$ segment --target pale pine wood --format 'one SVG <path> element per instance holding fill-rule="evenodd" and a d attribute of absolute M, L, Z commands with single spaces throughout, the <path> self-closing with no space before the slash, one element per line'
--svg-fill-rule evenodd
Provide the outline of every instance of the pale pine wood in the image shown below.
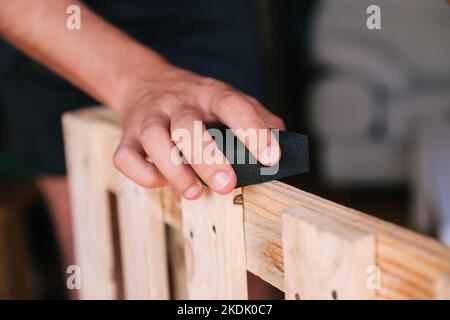
<path fill-rule="evenodd" d="M 161 199 L 161 203 L 164 213 L 164 219 L 167 224 L 177 229 L 182 230 L 182 225 L 181 210 L 180 195 L 176 191 L 169 187 L 165 187 L 167 188 L 163 188 Z"/>
<path fill-rule="evenodd" d="M 80 299 L 115 299 L 118 295 L 118 287 L 115 278 L 114 251 L 112 245 L 112 240 L 109 202 L 107 190 L 113 180 L 112 153 L 112 146 L 107 145 L 110 140 L 109 135 L 118 129 L 112 131 L 106 130 L 103 122 L 97 121 L 95 117 L 89 117 L 94 113 L 84 113 L 82 111 L 64 115 L 63 120 L 66 158 L 71 195 L 72 215 L 75 247 L 76 261 L 81 271 L 81 282 Z"/>
<path fill-rule="evenodd" d="M 181 230 L 168 226 L 166 227 L 167 233 L 169 258 L 170 270 L 169 268 L 171 283 L 171 299 L 178 300 L 184 300 L 188 299 L 187 282 L 186 266 L 184 245 L 184 237 Z"/>
<path fill-rule="evenodd" d="M 438 284 L 450 275 L 450 249 L 438 241 L 373 217 L 339 205 L 276 181 L 243 188 L 245 244 L 247 269 L 279 289 L 284 291 L 284 269 L 281 216 L 285 210 L 298 207 L 314 212 L 319 215 L 336 219 L 342 223 L 357 227 L 361 231 L 376 235 L 376 264 L 381 270 L 381 288 L 376 293 L 378 299 L 433 299 L 439 297 Z M 104 130 L 95 134 L 104 136 L 103 139 L 108 139 L 112 132 L 120 134 L 120 130 L 110 113 L 102 109 L 88 109 L 71 114 L 82 122 L 103 124 Z M 182 227 L 178 197 L 170 192 L 161 198 L 166 223 L 177 229 Z M 90 134 L 84 134 L 76 141 L 91 140 Z M 82 171 L 77 180 L 87 179 Z M 78 142 L 81 151 L 84 147 L 82 142 Z M 109 186 L 113 191 L 115 186 Z"/>
<path fill-rule="evenodd" d="M 375 291 L 367 286 L 367 269 L 375 264 L 375 239 L 374 235 L 337 220 L 303 208 L 289 209 L 283 216 L 282 221 L 285 275 L 285 294 L 287 299 L 375 299 Z"/>
<path fill-rule="evenodd" d="M 438 241 L 349 208 L 344 207 L 329 201 L 275 181 L 263 184 L 251 186 L 244 188 L 244 203 L 245 231 L 247 241 L 247 263 L 249 270 L 268 282 L 282 289 L 284 274 L 283 255 L 281 241 L 281 226 L 280 221 L 282 212 L 290 208 L 300 207 L 325 216 L 329 216 L 376 235 L 377 264 L 381 270 L 381 289 L 376 291 L 377 298 L 385 299 L 436 299 L 436 283 L 450 274 L 450 249 Z"/>
<path fill-rule="evenodd" d="M 164 215 L 161 203 L 162 189 L 149 190 L 139 186 L 122 176 L 119 180 L 119 192 L 118 192 L 120 231 L 125 287 L 125 298 L 130 299 L 169 299 L 169 292 L 168 271 Z"/>
<path fill-rule="evenodd" d="M 436 299 L 443 300 L 450 300 L 450 276 L 446 276 L 448 277 L 443 277 L 438 281 L 436 290 L 437 294 L 436 295 Z"/>
<path fill-rule="evenodd" d="M 82 284 L 81 297 L 88 299 L 117 299 L 118 287 L 114 277 L 114 253 L 111 244 L 111 226 L 109 206 L 104 200 L 108 192 L 114 192 L 118 197 L 120 244 L 120 251 L 126 299 L 168 299 L 169 293 L 167 259 L 165 243 L 164 216 L 161 198 L 163 194 L 162 190 L 144 190 L 128 180 L 115 170 L 112 164 L 113 153 L 120 138 L 121 130 L 108 112 L 101 112 L 95 109 L 88 109 L 74 114 L 72 120 L 70 115 L 65 116 L 65 135 L 70 137 L 75 131 L 81 145 L 79 148 L 88 148 L 83 161 L 91 162 L 90 172 L 78 167 L 80 173 L 69 176 L 69 180 L 80 180 L 83 174 L 97 180 L 95 184 L 84 180 L 80 185 L 80 192 L 75 192 L 78 196 L 83 195 L 73 205 L 85 208 L 74 212 L 74 219 L 81 220 L 77 225 L 82 226 L 80 238 L 75 233 L 77 252 L 77 259 L 82 271 L 82 281 L 86 279 L 84 270 L 88 269 L 87 276 L 95 277 L 91 269 L 82 267 L 85 255 L 91 255 L 90 259 L 97 267 L 97 273 L 105 272 L 104 276 L 89 280 L 89 285 Z M 108 252 L 108 259 L 104 259 L 102 263 L 92 260 L 96 249 Z M 95 243 L 82 245 L 89 235 L 85 229 L 92 230 Z M 104 232 L 94 235 L 96 226 L 101 220 L 102 226 L 98 230 Z M 96 203 L 88 201 L 94 198 L 93 192 L 99 196 L 100 201 Z M 75 157 L 80 161 L 80 150 L 75 150 Z M 73 153 L 67 156 L 68 161 L 73 161 Z M 70 153 L 70 141 L 67 141 L 67 152 Z M 87 218 L 87 210 L 91 210 L 91 219 Z M 84 131 L 85 137 L 79 133 Z"/>
<path fill-rule="evenodd" d="M 185 238 L 185 248 L 189 299 L 247 299 L 247 284 L 244 230 L 243 225 L 243 209 L 241 204 L 235 204 L 234 198 L 242 195 L 242 189 L 236 189 L 228 195 L 222 196 L 214 193 L 208 189 L 202 197 L 196 201 L 182 200 L 183 233 Z"/>
<path fill-rule="evenodd" d="M 168 250 L 169 271 L 170 275 L 171 295 L 171 299 L 180 300 L 186 300 L 188 297 L 187 289 L 186 266 L 184 247 L 184 238 L 182 232 L 182 225 L 181 210 L 180 195 L 170 187 L 166 187 L 162 189 L 161 200 L 161 204 L 164 215 L 164 219 L 166 223 L 166 235 Z"/>

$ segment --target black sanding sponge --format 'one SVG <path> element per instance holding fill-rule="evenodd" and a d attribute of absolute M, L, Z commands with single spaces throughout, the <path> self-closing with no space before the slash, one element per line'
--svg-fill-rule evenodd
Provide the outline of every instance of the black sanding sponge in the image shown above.
<path fill-rule="evenodd" d="M 281 159 L 277 165 L 270 167 L 265 166 L 255 160 L 253 156 L 240 140 L 233 135 L 233 143 L 217 143 L 220 150 L 226 155 L 232 166 L 237 176 L 237 187 L 260 183 L 274 180 L 306 172 L 309 170 L 308 138 L 304 135 L 296 133 L 284 131 L 278 131 L 278 137 L 281 150 Z M 214 128 L 223 132 L 227 131 L 228 138 L 231 133 L 225 128 Z M 242 154 L 245 154 L 245 161 L 242 161 Z M 233 148 L 230 153 L 229 147 Z"/>

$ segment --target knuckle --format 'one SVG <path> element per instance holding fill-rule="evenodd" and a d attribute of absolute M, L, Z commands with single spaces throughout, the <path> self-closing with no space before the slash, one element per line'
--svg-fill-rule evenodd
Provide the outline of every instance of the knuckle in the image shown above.
<path fill-rule="evenodd" d="M 142 177 L 140 181 L 137 181 L 137 183 L 146 188 L 154 188 L 161 187 L 165 185 L 165 183 L 164 179 L 157 174 L 155 173 L 149 172 L 144 176 Z"/>
<path fill-rule="evenodd" d="M 214 78 L 210 77 L 203 77 L 202 80 L 202 84 L 208 86 L 220 86 L 223 84 L 220 81 Z"/>
<path fill-rule="evenodd" d="M 191 186 L 196 183 L 196 180 L 193 178 L 189 176 L 187 176 L 181 179 L 183 180 L 176 184 L 175 188 L 181 192 L 183 192 L 186 190 Z"/>
<path fill-rule="evenodd" d="M 281 118 L 277 116 L 274 116 L 271 121 L 274 122 L 272 123 L 278 127 L 280 127 L 284 126 L 284 120 Z"/>
<path fill-rule="evenodd" d="M 132 180 L 139 185 L 148 188 L 154 188 L 162 186 L 165 184 L 164 178 L 157 173 L 150 170 L 146 170 L 139 173 L 137 172 L 137 168 L 130 168 L 130 164 L 135 162 L 131 160 L 135 156 L 134 151 L 129 148 L 123 147 L 119 147 L 116 151 L 113 157 L 113 162 L 116 168 L 126 176 Z"/>
<path fill-rule="evenodd" d="M 182 111 L 173 116 L 171 122 L 172 122 L 172 126 L 179 127 L 177 126 L 181 126 L 184 124 L 190 124 L 194 122 L 195 121 L 200 119 L 200 115 L 199 114 L 195 109 L 190 108 Z"/>
<path fill-rule="evenodd" d="M 126 168 L 127 163 L 130 163 L 130 159 L 131 159 L 133 155 L 133 151 L 130 149 L 125 147 L 121 147 L 119 146 L 116 150 L 113 156 L 113 162 L 116 168 L 120 170 L 121 172 L 125 168 Z"/>
<path fill-rule="evenodd" d="M 223 95 L 218 101 L 217 106 L 220 110 L 222 112 L 226 114 L 231 113 L 237 110 L 242 111 L 244 107 L 245 108 L 248 108 L 248 105 L 243 98 L 238 95 L 238 94 L 230 92 Z"/>
<path fill-rule="evenodd" d="M 179 99 L 177 94 L 175 92 L 169 91 L 167 91 L 163 93 L 156 98 L 156 104 L 161 105 L 175 105 L 179 103 Z"/>
<path fill-rule="evenodd" d="M 172 186 L 178 190 L 184 191 L 182 190 L 184 190 L 190 186 L 195 183 L 196 180 L 194 175 L 190 173 L 188 169 L 184 165 L 180 165 L 171 172 L 168 172 L 165 178 L 170 182 Z"/>
<path fill-rule="evenodd" d="M 144 140 L 159 140 L 164 133 L 166 129 L 166 127 L 162 124 L 158 122 L 153 122 L 148 124 L 147 124 L 142 127 L 140 133 L 140 137 L 141 141 Z"/>
<path fill-rule="evenodd" d="M 198 84 L 198 88 L 201 92 L 213 95 L 219 92 L 222 92 L 226 90 L 230 90 L 230 89 L 227 85 L 220 81 L 216 79 L 207 77 L 208 78 L 203 78 L 201 82 Z"/>
<path fill-rule="evenodd" d="M 257 99 L 249 95 L 246 95 L 246 99 L 252 103 L 253 104 L 260 106 L 261 104 Z"/>

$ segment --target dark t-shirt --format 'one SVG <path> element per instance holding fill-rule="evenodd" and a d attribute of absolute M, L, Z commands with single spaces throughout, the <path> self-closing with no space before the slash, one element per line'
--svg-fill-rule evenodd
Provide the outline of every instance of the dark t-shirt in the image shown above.
<path fill-rule="evenodd" d="M 206 76 L 214 77 L 230 84 L 243 91 L 261 99 L 262 91 L 261 50 L 258 36 L 255 4 L 253 0 L 88 0 L 84 2 L 100 15 L 146 45 L 159 52 L 174 64 Z M 65 170 L 62 134 L 60 119 L 63 112 L 95 104 L 93 100 L 50 71 L 16 51 L 8 56 L 5 65 L 3 83 L 0 87 L 0 97 L 2 101 L 10 140 L 18 158 L 37 174 L 63 174 Z M 83 12 L 81 12 L 81 28 L 83 28 Z"/>

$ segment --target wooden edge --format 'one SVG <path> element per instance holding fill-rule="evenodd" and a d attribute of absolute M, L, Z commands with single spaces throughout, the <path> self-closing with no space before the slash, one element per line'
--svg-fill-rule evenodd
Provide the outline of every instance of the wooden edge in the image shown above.
<path fill-rule="evenodd" d="M 441 300 L 450 300 L 450 276 L 445 276 L 443 277 L 437 281 L 436 286 L 436 299 Z"/>
<path fill-rule="evenodd" d="M 248 270 L 279 289 L 284 291 L 284 271 L 281 216 L 284 211 L 290 208 L 301 207 L 318 212 L 322 215 L 333 217 L 343 223 L 359 227 L 366 232 L 377 235 L 377 256 L 378 262 L 383 264 L 383 272 L 386 282 L 380 291 L 388 297 L 417 298 L 432 298 L 436 296 L 437 281 L 450 273 L 450 249 L 436 240 L 390 223 L 337 204 L 279 182 L 275 181 L 243 188 L 245 244 L 247 257 L 247 266 Z M 76 117 L 90 121 L 100 121 L 112 129 L 120 132 L 120 128 L 107 110 L 89 109 L 65 115 L 65 117 Z M 173 199 L 170 195 L 165 201 L 165 222 L 175 228 L 181 228 L 181 220 L 178 205 L 171 205 Z"/>
<path fill-rule="evenodd" d="M 185 255 L 185 248 L 184 237 L 182 233 L 182 230 L 176 229 L 166 224 L 166 229 L 168 252 L 170 284 L 171 285 L 170 292 L 170 298 L 174 300 L 184 300 L 188 299 L 187 278 Z"/>
<path fill-rule="evenodd" d="M 110 171 L 104 163 L 105 132 L 94 122 L 89 122 L 79 117 L 77 113 L 63 115 L 63 125 L 66 157 L 69 185 L 71 193 L 72 222 L 76 260 L 81 279 L 80 299 L 115 299 L 118 295 L 118 288 L 115 276 L 114 257 L 114 249 L 112 243 L 111 217 L 106 184 Z"/>
<path fill-rule="evenodd" d="M 283 243 L 285 274 L 285 293 L 287 299 L 375 299 L 376 284 L 366 272 L 374 266 L 376 261 L 375 252 L 375 236 L 365 231 L 331 217 L 300 207 L 287 210 L 282 216 L 283 230 Z"/>
<path fill-rule="evenodd" d="M 187 269 L 188 293 L 190 299 L 248 299 L 247 282 L 247 274 L 242 205 L 235 203 L 234 198 L 241 195 L 241 189 L 236 189 L 228 195 L 218 195 L 207 188 L 202 197 L 196 201 L 182 200 L 183 232 L 185 240 L 186 265 Z"/>
<path fill-rule="evenodd" d="M 161 189 L 148 190 L 135 184 L 125 177 L 120 177 L 119 184 L 118 200 L 119 204 L 119 221 L 121 246 L 124 276 L 125 299 L 155 299 L 164 300 L 169 299 L 169 285 L 166 242 L 165 226 L 160 198 Z"/>

